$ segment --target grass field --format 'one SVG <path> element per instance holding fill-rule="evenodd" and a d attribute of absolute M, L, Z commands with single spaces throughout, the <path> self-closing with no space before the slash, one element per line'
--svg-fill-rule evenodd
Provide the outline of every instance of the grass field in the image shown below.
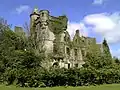
<path fill-rule="evenodd" d="M 120 84 L 113 84 L 109 85 L 105 85 L 97 86 L 83 87 L 70 87 L 64 88 L 66 87 L 61 87 L 47 88 L 20 88 L 13 86 L 8 86 L 0 85 L 0 90 L 120 90 Z"/>

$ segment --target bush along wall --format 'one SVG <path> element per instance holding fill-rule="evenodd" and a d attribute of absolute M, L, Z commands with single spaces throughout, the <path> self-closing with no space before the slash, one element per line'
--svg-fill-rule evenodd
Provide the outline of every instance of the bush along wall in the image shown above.
<path fill-rule="evenodd" d="M 89 68 L 73 69 L 52 69 L 49 71 L 44 70 L 42 68 L 38 68 L 43 70 L 38 71 L 34 69 L 22 69 L 17 71 L 17 72 L 12 70 L 8 73 L 4 74 L 6 78 L 5 81 L 9 83 L 10 84 L 14 84 L 23 87 L 46 87 L 63 86 L 83 86 L 96 85 L 107 84 L 120 83 L 120 70 L 118 69 L 108 68 L 110 69 L 101 69 L 97 70 L 93 68 Z"/>

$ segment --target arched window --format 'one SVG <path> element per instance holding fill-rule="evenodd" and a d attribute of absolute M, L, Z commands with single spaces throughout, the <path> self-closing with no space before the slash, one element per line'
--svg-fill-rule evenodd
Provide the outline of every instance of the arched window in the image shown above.
<path fill-rule="evenodd" d="M 77 49 L 74 49 L 75 56 L 77 56 Z"/>
<path fill-rule="evenodd" d="M 54 68 L 58 67 L 59 65 L 58 61 L 57 63 L 56 61 L 53 65 Z"/>
<path fill-rule="evenodd" d="M 82 55 L 84 58 L 85 52 L 84 50 L 81 50 Z"/>
<path fill-rule="evenodd" d="M 66 51 L 69 56 L 70 54 L 70 49 L 68 48 L 66 48 Z"/>
<path fill-rule="evenodd" d="M 75 42 L 77 43 L 78 40 L 76 38 Z"/>
<path fill-rule="evenodd" d="M 44 17 L 44 13 L 42 13 L 41 16 Z"/>
<path fill-rule="evenodd" d="M 70 64 L 68 64 L 68 70 L 70 68 Z"/>

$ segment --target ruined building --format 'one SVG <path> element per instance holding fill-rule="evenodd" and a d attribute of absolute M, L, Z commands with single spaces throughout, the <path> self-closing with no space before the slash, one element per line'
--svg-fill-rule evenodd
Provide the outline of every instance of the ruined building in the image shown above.
<path fill-rule="evenodd" d="M 101 44 L 96 44 L 96 40 L 97 39 L 88 37 L 80 36 L 79 35 L 79 30 L 76 30 L 76 33 L 71 41 L 70 36 L 67 30 L 67 24 L 68 20 L 66 16 L 61 16 L 57 17 L 51 16 L 48 10 L 44 10 L 38 11 L 38 9 L 34 9 L 34 10 L 30 16 L 30 31 L 31 37 L 34 41 L 34 46 L 35 44 L 34 50 L 35 48 L 35 53 L 39 55 L 39 52 L 40 54 L 41 50 L 44 50 L 44 52 L 47 58 L 44 62 L 44 64 L 43 64 L 45 67 L 58 66 L 61 68 L 63 67 L 67 68 L 76 67 L 80 68 L 85 63 L 83 60 L 86 56 L 86 51 L 87 53 L 88 49 L 91 45 L 93 45 L 97 46 L 100 50 L 102 46 Z"/>

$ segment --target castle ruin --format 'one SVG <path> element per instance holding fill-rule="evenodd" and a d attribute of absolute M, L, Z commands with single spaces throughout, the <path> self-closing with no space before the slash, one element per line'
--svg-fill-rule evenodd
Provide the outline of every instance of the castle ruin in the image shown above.
<path fill-rule="evenodd" d="M 62 67 L 66 68 L 70 68 L 74 67 L 78 68 L 82 67 L 83 64 L 85 64 L 84 59 L 86 57 L 86 53 L 88 52 L 91 45 L 94 46 L 101 51 L 102 51 L 102 44 L 96 44 L 96 40 L 95 38 L 80 36 L 79 33 L 80 33 L 79 30 L 76 30 L 76 32 L 72 40 L 71 41 L 70 36 L 67 30 L 67 26 L 68 18 L 65 16 L 61 16 L 57 17 L 51 16 L 48 10 L 44 10 L 38 11 L 38 9 L 34 9 L 30 16 L 30 37 L 35 40 L 34 41 L 35 47 L 34 47 L 36 55 L 37 53 L 38 55 L 41 51 L 42 50 L 46 51 L 44 52 L 47 58 L 49 58 L 44 61 L 44 65 L 45 67 L 49 67 L 53 66 L 54 67 L 58 67 L 62 68 Z"/>

